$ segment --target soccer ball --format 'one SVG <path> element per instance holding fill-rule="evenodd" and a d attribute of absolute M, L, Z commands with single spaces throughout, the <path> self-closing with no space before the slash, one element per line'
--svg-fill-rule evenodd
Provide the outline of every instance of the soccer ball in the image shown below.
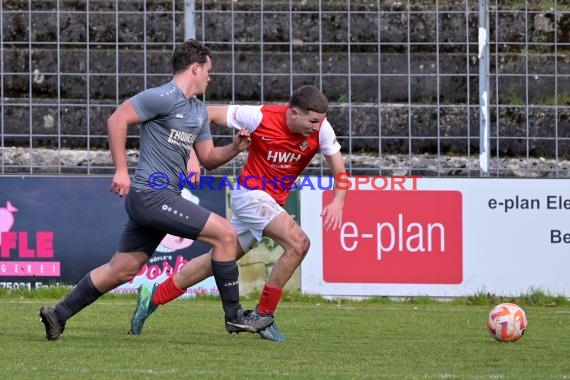
<path fill-rule="evenodd" d="M 506 342 L 514 342 L 522 338 L 528 325 L 525 313 L 519 306 L 513 303 L 503 303 L 494 307 L 489 314 L 487 323 L 487 327 L 492 337 L 499 341 Z"/>

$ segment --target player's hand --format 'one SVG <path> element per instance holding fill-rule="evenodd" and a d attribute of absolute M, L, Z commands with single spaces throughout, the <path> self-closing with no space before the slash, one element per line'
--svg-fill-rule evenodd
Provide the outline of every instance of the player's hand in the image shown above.
<path fill-rule="evenodd" d="M 199 184 L 201 172 L 201 166 L 199 161 L 194 151 L 195 150 L 191 150 L 187 164 L 187 175 L 193 174 L 190 178 L 190 183 L 194 185 L 194 186 L 198 186 Z"/>
<path fill-rule="evenodd" d="M 326 231 L 332 230 L 333 231 L 340 227 L 342 222 L 342 213 L 343 205 L 339 202 L 333 201 L 324 207 L 321 213 L 321 217 L 323 218 L 323 226 Z"/>
<path fill-rule="evenodd" d="M 118 171 L 114 174 L 110 190 L 114 193 L 122 197 L 129 193 L 131 181 L 129 176 L 128 171 Z"/>
<path fill-rule="evenodd" d="M 233 142 L 234 148 L 236 148 L 240 152 L 246 149 L 248 149 L 251 143 L 251 139 L 250 134 L 247 128 L 248 127 L 242 127 L 242 129 L 234 135 Z"/>

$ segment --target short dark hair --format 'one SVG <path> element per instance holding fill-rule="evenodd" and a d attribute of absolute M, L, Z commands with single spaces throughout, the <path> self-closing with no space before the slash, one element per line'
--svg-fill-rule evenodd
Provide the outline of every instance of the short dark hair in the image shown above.
<path fill-rule="evenodd" d="M 189 39 L 178 45 L 175 49 L 172 56 L 172 63 L 173 75 L 184 70 L 193 63 L 203 64 L 207 62 L 207 57 L 209 57 L 213 64 L 213 57 L 211 51 L 205 45 L 198 41 L 191 39 Z"/>
<path fill-rule="evenodd" d="M 313 111 L 319 113 L 326 114 L 328 106 L 328 101 L 327 99 L 320 89 L 312 85 L 305 85 L 295 90 L 291 96 L 289 103 L 290 107 L 296 107 L 306 112 Z"/>

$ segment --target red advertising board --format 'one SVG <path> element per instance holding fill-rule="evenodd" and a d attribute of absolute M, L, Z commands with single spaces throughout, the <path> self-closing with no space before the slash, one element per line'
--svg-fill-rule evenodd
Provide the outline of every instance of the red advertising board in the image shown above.
<path fill-rule="evenodd" d="M 335 283 L 460 284 L 463 279 L 462 199 L 462 194 L 458 191 L 390 191 L 354 190 L 349 193 L 343 211 L 343 220 L 341 228 L 334 231 L 323 231 L 323 277 L 326 282 Z M 324 191 L 323 196 L 323 204 L 328 204 L 332 198 L 332 191 Z"/>

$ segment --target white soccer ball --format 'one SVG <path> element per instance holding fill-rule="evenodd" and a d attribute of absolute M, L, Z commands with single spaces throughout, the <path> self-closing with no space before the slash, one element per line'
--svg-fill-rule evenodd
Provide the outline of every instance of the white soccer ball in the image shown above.
<path fill-rule="evenodd" d="M 514 303 L 503 303 L 494 307 L 489 314 L 487 323 L 487 327 L 492 337 L 499 341 L 506 342 L 514 342 L 521 339 L 526 330 L 528 323 L 524 310 Z"/>

